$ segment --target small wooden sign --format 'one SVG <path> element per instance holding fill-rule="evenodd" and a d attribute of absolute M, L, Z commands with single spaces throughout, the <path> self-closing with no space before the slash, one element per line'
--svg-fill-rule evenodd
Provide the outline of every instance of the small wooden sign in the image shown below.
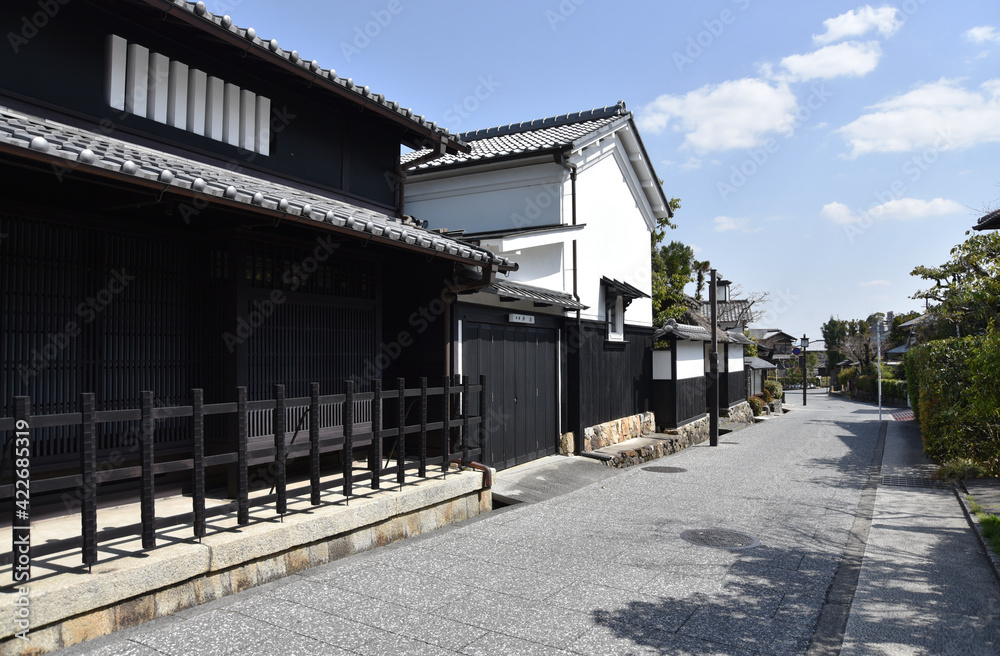
<path fill-rule="evenodd" d="M 535 324 L 535 317 L 532 315 L 530 315 L 511 313 L 508 318 L 510 323 L 531 324 Z"/>

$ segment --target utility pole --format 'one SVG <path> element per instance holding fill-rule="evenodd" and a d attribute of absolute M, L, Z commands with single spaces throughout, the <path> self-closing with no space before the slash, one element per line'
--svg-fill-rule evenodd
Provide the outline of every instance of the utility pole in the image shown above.
<path fill-rule="evenodd" d="M 710 269 L 711 337 L 711 345 L 709 357 L 710 366 L 709 373 L 709 387 L 708 394 L 710 427 L 710 447 L 718 446 L 719 426 L 719 395 L 718 376 L 719 370 L 717 340 L 717 269 Z"/>
<path fill-rule="evenodd" d="M 809 344 L 809 340 L 804 333 L 801 342 L 802 353 L 801 356 L 801 364 L 803 375 L 803 406 L 807 406 L 807 373 L 806 368 L 807 360 L 807 356 L 806 352 Z"/>

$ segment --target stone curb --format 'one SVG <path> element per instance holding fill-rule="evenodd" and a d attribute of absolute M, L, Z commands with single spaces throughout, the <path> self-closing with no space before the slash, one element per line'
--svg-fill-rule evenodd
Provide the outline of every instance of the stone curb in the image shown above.
<path fill-rule="evenodd" d="M 996 553 L 988 542 L 983 534 L 982 527 L 978 520 L 972 512 L 971 508 L 966 496 L 970 494 L 963 484 L 953 484 L 953 489 L 960 503 L 967 521 L 975 533 L 986 554 L 997 582 L 1000 584 L 1000 556 Z"/>
<path fill-rule="evenodd" d="M 93 573 L 75 571 L 29 582 L 31 619 L 30 642 L 10 639 L 16 630 L 11 621 L 15 594 L 4 594 L 0 601 L 0 655 L 44 653 L 160 617 L 350 555 L 443 527 L 492 510 L 492 491 L 484 487 L 481 471 L 452 472 L 447 479 L 413 484 L 400 493 L 387 489 L 385 495 L 353 501 L 351 506 L 329 506 L 307 513 L 286 516 L 286 522 L 260 522 L 212 534 L 199 543 L 184 541 L 137 554 L 138 558 L 112 559 L 94 566 Z"/>

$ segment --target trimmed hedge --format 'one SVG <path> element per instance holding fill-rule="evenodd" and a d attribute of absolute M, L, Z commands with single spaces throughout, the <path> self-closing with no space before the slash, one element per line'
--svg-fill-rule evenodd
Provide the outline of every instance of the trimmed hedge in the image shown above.
<path fill-rule="evenodd" d="M 942 461 L 958 458 L 971 460 L 994 476 L 1000 475 L 1000 333 L 992 329 L 985 335 L 932 341 L 913 348 L 906 356 L 906 376 L 909 383 L 927 454 Z"/>
<path fill-rule="evenodd" d="M 758 396 L 752 396 L 748 398 L 748 401 L 752 410 L 753 416 L 760 416 L 763 410 L 764 404 L 763 399 Z"/>

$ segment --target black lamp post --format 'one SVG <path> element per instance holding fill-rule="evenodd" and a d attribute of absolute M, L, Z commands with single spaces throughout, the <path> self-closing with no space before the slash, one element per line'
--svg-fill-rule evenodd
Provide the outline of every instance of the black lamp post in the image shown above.
<path fill-rule="evenodd" d="M 809 345 L 809 340 L 804 333 L 800 344 L 802 351 L 800 358 L 801 358 L 801 366 L 803 374 L 803 406 L 807 406 L 807 390 L 806 351 Z"/>

